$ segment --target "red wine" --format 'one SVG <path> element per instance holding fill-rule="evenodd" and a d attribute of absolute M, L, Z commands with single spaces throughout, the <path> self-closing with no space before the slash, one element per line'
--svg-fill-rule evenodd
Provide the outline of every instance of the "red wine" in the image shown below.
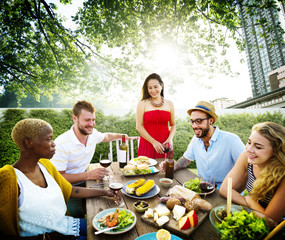
<path fill-rule="evenodd" d="M 110 166 L 111 162 L 110 160 L 106 159 L 102 160 L 100 160 L 100 164 L 101 166 L 106 168 L 106 167 Z"/>
<path fill-rule="evenodd" d="M 164 153 L 168 153 L 170 150 L 170 148 L 164 147 Z"/>
<path fill-rule="evenodd" d="M 208 183 L 201 183 L 200 182 L 199 187 L 202 191 L 204 193 L 211 192 L 214 188 L 214 186 L 212 184 Z"/>
<path fill-rule="evenodd" d="M 109 184 L 109 188 L 112 190 L 117 191 L 123 188 L 124 185 L 121 183 L 120 183 L 114 182 L 116 183 L 111 183 Z"/>
<path fill-rule="evenodd" d="M 171 149 L 169 153 L 169 157 L 166 161 L 166 167 L 165 174 L 165 178 L 168 178 L 173 179 L 174 175 L 174 167 L 173 152 Z"/>

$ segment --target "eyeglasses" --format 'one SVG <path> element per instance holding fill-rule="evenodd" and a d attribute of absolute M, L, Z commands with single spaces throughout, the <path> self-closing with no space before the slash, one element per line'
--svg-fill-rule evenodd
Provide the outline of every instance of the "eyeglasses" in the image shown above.
<path fill-rule="evenodd" d="M 207 119 L 208 119 L 210 118 L 205 118 L 201 119 L 203 118 L 199 118 L 195 120 L 191 120 L 190 118 L 189 122 L 191 122 L 192 126 L 195 122 L 196 124 L 197 125 L 203 124 L 202 123 L 203 121 Z"/>

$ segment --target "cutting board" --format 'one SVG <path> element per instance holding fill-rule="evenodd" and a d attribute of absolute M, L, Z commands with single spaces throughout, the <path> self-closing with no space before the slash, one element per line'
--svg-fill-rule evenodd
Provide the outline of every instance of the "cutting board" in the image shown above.
<path fill-rule="evenodd" d="M 162 227 L 170 231 L 175 234 L 182 236 L 187 237 L 193 233 L 199 226 L 208 216 L 208 213 L 204 211 L 200 210 L 196 213 L 198 218 L 198 224 L 195 228 L 191 227 L 189 229 L 185 230 L 180 230 L 178 225 L 178 221 L 175 220 L 172 215 L 172 212 L 170 213 L 169 218 L 170 218 L 169 222 L 162 226 L 157 226 L 159 225 L 155 222 L 154 222 L 153 218 L 145 218 L 143 214 L 141 217 L 142 221 L 143 221 L 153 226 L 158 228 L 162 228 Z"/>

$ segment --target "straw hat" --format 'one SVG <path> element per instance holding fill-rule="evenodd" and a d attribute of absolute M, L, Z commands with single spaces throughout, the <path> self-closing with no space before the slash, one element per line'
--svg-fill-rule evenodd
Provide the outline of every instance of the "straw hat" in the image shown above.
<path fill-rule="evenodd" d="M 190 116 L 192 112 L 192 111 L 197 110 L 202 111 L 208 114 L 213 118 L 214 118 L 214 122 L 213 123 L 217 121 L 218 119 L 218 117 L 215 112 L 215 107 L 211 104 L 205 101 L 199 101 L 194 108 L 189 109 L 187 112 Z"/>

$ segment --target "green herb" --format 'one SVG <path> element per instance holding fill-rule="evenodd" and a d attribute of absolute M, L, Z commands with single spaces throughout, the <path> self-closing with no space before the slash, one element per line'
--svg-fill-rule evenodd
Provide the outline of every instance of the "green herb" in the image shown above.
<path fill-rule="evenodd" d="M 253 212 L 248 213 L 247 211 L 243 210 L 239 212 L 233 212 L 232 215 L 226 217 L 221 223 L 217 222 L 215 224 L 216 228 L 222 233 L 221 239 L 241 240 L 244 239 L 252 239 L 256 240 L 258 239 L 262 239 L 270 233 L 270 229 L 267 225 L 266 219 L 257 217 Z"/>
<path fill-rule="evenodd" d="M 129 225 L 133 223 L 134 221 L 134 217 L 129 211 L 128 213 L 126 209 L 122 210 L 119 211 L 118 220 L 118 226 L 121 226 L 119 227 L 124 228 Z"/>
<path fill-rule="evenodd" d="M 202 192 L 200 188 L 199 187 L 200 180 L 197 178 L 193 179 L 192 179 L 186 182 L 185 182 L 184 186 L 189 189 L 198 193 L 201 193 Z"/>

